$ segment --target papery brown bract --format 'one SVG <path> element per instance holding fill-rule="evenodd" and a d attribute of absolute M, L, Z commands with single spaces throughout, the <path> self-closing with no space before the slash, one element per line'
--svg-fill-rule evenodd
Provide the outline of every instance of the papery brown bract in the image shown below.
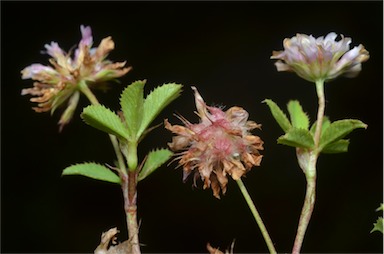
<path fill-rule="evenodd" d="M 66 109 L 59 120 L 60 129 L 70 121 L 77 106 L 81 89 L 80 84 L 85 84 L 92 89 L 105 89 L 105 81 L 116 79 L 126 74 L 132 67 L 124 67 L 126 62 L 118 62 L 114 63 L 106 59 L 107 55 L 114 49 L 114 43 L 111 37 L 104 38 L 97 48 L 92 48 L 93 41 L 91 27 L 80 26 L 82 38 L 74 52 L 73 59 L 70 52 L 66 54 L 55 41 L 45 45 L 46 53 L 52 57 L 49 61 L 52 66 L 47 66 L 40 64 L 33 64 L 25 68 L 21 71 L 22 79 L 31 79 L 35 81 L 32 88 L 23 89 L 21 95 L 32 95 L 31 102 L 39 103 L 33 109 L 37 112 L 45 112 L 50 111 L 52 113 L 59 107 L 67 103 Z"/>
<path fill-rule="evenodd" d="M 166 118 L 164 127 L 178 135 L 173 137 L 172 142 L 168 144 L 172 151 L 182 151 L 178 154 L 179 164 L 183 167 L 184 181 L 192 172 L 195 180 L 200 177 L 204 182 L 204 189 L 211 187 L 216 198 L 220 198 L 220 191 L 225 194 L 228 181 L 227 174 L 236 180 L 243 176 L 254 166 L 259 166 L 261 162 L 262 156 L 258 151 L 263 150 L 263 141 L 257 136 L 251 134 L 250 131 L 261 127 L 260 125 L 248 120 L 249 115 L 247 111 L 240 107 L 232 107 L 225 111 L 220 108 L 207 106 L 195 87 L 191 87 L 194 91 L 197 113 L 200 118 L 199 123 L 193 124 L 182 117 L 179 117 L 185 126 L 171 125 Z"/>

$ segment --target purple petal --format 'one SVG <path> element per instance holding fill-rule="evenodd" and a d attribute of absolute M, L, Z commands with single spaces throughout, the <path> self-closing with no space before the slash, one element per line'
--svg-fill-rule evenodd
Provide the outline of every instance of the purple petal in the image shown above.
<path fill-rule="evenodd" d="M 303 52 L 305 57 L 308 61 L 310 63 L 316 61 L 318 54 L 318 47 L 314 44 L 310 43 L 310 41 L 304 41 L 303 40 L 301 49 Z"/>
<path fill-rule="evenodd" d="M 51 67 L 40 64 L 33 64 L 29 66 L 22 70 L 22 79 L 29 79 L 38 74 L 42 72 L 44 72 L 55 73 L 56 71 L 52 68 Z"/>
<path fill-rule="evenodd" d="M 81 45 L 91 46 L 93 42 L 92 31 L 90 26 L 86 26 L 82 25 L 80 27 L 82 35 L 82 40 L 80 42 Z"/>
<path fill-rule="evenodd" d="M 337 64 L 339 67 L 343 68 L 344 65 L 351 64 L 354 60 L 356 58 L 359 56 L 361 48 L 361 44 L 359 47 L 355 47 L 351 50 L 344 54 Z"/>
<path fill-rule="evenodd" d="M 327 34 L 323 41 L 324 45 L 329 44 L 330 44 L 334 43 L 336 38 L 337 38 L 337 34 L 333 32 L 331 32 Z"/>
<path fill-rule="evenodd" d="M 58 56 L 62 56 L 63 54 L 63 50 L 59 47 L 58 43 L 54 42 L 51 42 L 51 44 L 45 44 L 45 48 L 47 49 L 45 53 L 46 53 L 51 56 L 55 58 L 58 58 Z"/>

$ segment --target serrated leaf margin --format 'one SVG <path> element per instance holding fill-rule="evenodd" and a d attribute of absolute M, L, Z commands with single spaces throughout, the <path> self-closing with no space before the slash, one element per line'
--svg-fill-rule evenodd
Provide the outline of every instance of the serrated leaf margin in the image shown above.
<path fill-rule="evenodd" d="M 300 128 L 308 130 L 309 126 L 309 118 L 307 114 L 303 111 L 303 109 L 298 100 L 292 100 L 288 102 L 287 107 L 290 117 L 291 123 L 294 128 Z"/>
<path fill-rule="evenodd" d="M 139 137 L 138 132 L 142 121 L 143 115 L 144 93 L 144 87 L 146 83 L 146 80 L 140 80 L 134 82 L 125 88 L 121 94 L 120 99 L 120 104 L 123 112 L 124 118 L 128 131 L 129 139 L 133 141 L 137 141 Z"/>
<path fill-rule="evenodd" d="M 308 149 L 313 149 L 315 145 L 313 135 L 307 130 L 299 128 L 293 128 L 290 130 L 284 135 L 278 138 L 278 144 L 282 144 L 294 147 L 296 147 Z"/>
<path fill-rule="evenodd" d="M 152 122 L 162 110 L 179 96 L 181 92 L 182 86 L 181 84 L 172 83 L 168 83 L 157 87 L 148 94 L 144 101 L 143 108 L 143 115 L 142 119 L 141 124 L 137 133 L 138 138 L 142 135 Z"/>
<path fill-rule="evenodd" d="M 173 154 L 169 149 L 162 148 L 160 149 L 152 150 L 152 151 L 148 153 L 147 158 L 143 166 L 143 167 L 139 173 L 138 177 L 138 181 L 140 181 L 144 179 L 152 173 L 158 168 L 171 158 Z M 158 158 L 155 157 L 159 155 L 162 157 Z"/>
<path fill-rule="evenodd" d="M 270 99 L 266 99 L 262 101 L 262 102 L 267 104 L 273 116 L 279 125 L 283 130 L 286 134 L 292 127 L 292 126 L 288 118 L 285 113 L 281 110 L 277 104 Z"/>
<path fill-rule="evenodd" d="M 83 111 L 81 114 L 81 118 L 89 125 L 95 128 L 108 133 L 116 136 L 120 138 L 128 139 L 128 133 L 124 125 L 119 117 L 116 113 L 102 105 L 89 105 L 83 109 Z"/>
<path fill-rule="evenodd" d="M 64 169 L 62 173 L 62 176 L 67 175 L 80 175 L 98 180 L 114 183 L 120 184 L 120 178 L 108 168 L 106 166 L 93 162 L 84 162 L 86 163 L 81 163 L 72 165 Z M 92 168 L 91 170 L 89 169 Z M 94 172 L 91 171 L 93 170 Z"/>

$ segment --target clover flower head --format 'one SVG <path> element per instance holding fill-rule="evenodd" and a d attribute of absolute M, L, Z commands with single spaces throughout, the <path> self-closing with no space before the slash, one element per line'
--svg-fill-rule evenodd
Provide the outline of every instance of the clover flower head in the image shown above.
<path fill-rule="evenodd" d="M 299 34 L 291 38 L 287 38 L 283 40 L 284 51 L 273 51 L 271 59 L 279 59 L 275 64 L 278 71 L 292 71 L 302 78 L 311 82 L 315 82 L 322 79 L 323 81 L 332 80 L 339 76 L 343 75 L 347 77 L 356 77 L 361 70 L 361 63 L 369 60 L 369 53 L 361 44 L 350 50 L 351 38 L 345 37 L 341 34 L 341 40 L 336 41 L 337 35 L 334 31 L 323 37 L 315 38 L 311 35 Z"/>
<path fill-rule="evenodd" d="M 53 42 L 45 45 L 45 51 L 41 52 L 47 54 L 51 57 L 49 61 L 52 66 L 48 66 L 36 63 L 32 64 L 21 71 L 22 79 L 31 79 L 35 81 L 32 88 L 22 89 L 21 95 L 32 95 L 31 101 L 38 103 L 37 106 L 32 108 L 37 112 L 45 112 L 50 111 L 52 113 L 60 106 L 68 101 L 68 105 L 59 122 L 60 129 L 71 120 L 79 99 L 79 95 L 82 90 L 81 86 L 85 84 L 88 88 L 105 89 L 105 82 L 111 80 L 118 78 L 126 74 L 132 67 L 124 67 L 127 62 L 112 62 L 106 59 L 107 55 L 114 49 L 114 43 L 110 36 L 103 39 L 97 48 L 92 48 L 93 40 L 91 27 L 81 25 L 80 27 L 82 38 L 74 52 L 73 58 L 71 55 L 71 51 L 67 53 L 61 48 L 57 42 Z"/>
<path fill-rule="evenodd" d="M 259 166 L 261 162 L 262 156 L 258 151 L 263 150 L 263 142 L 258 136 L 252 135 L 250 131 L 256 128 L 260 128 L 260 125 L 248 120 L 249 115 L 247 111 L 240 107 L 234 106 L 225 111 L 220 108 L 207 106 L 196 88 L 192 87 L 194 91 L 197 114 L 200 119 L 199 123 L 193 124 L 182 117 L 179 117 L 185 126 L 171 124 L 165 118 L 165 127 L 177 135 L 172 138 L 172 142 L 167 144 L 174 151 L 181 151 L 176 159 L 180 159 L 178 164 L 183 167 L 183 177 L 184 182 L 193 171 L 194 175 L 194 186 L 199 175 L 204 183 L 204 189 L 211 187 L 216 198 L 220 198 L 220 192 L 225 193 L 229 175 L 235 180 L 237 180 L 248 172 L 254 166 Z"/>

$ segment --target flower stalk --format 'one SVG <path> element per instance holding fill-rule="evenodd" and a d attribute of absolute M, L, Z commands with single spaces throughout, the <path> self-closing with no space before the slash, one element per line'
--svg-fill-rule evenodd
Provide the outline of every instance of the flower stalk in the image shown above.
<path fill-rule="evenodd" d="M 309 155 L 309 162 L 305 170 L 306 179 L 307 183 L 306 188 L 306 194 L 305 199 L 299 221 L 299 223 L 292 251 L 293 254 L 299 254 L 300 252 L 306 231 L 310 222 L 314 207 L 315 202 L 316 190 L 316 170 L 317 156 L 314 152 Z"/>
<path fill-rule="evenodd" d="M 46 51 L 44 52 L 51 57 L 49 61 L 52 66 L 47 66 L 40 64 L 33 64 L 25 68 L 21 71 L 22 79 L 31 79 L 35 81 L 34 86 L 22 90 L 22 95 L 32 95 L 31 101 L 39 104 L 32 108 L 37 112 L 44 112 L 51 111 L 52 114 L 59 107 L 63 107 L 67 101 L 67 105 L 59 121 L 60 131 L 71 121 L 78 104 L 81 93 L 85 95 L 92 105 L 101 105 L 91 89 L 96 89 L 107 90 L 106 82 L 121 77 L 131 70 L 131 67 L 125 67 L 125 62 L 113 62 L 105 58 L 114 49 L 115 45 L 111 37 L 104 38 L 101 42 L 98 47 L 93 47 L 93 42 L 92 31 L 90 27 L 81 25 L 80 28 L 82 36 L 77 49 L 66 52 L 59 47 L 58 43 L 54 42 L 45 45 Z M 137 254 L 140 253 L 138 241 L 137 211 L 136 200 L 137 193 L 136 189 L 137 183 L 137 143 L 131 144 L 128 147 L 121 145 L 116 136 L 109 134 L 110 139 L 116 155 L 118 163 L 118 168 L 115 168 L 120 177 L 124 200 L 124 204 L 130 241 L 128 242 L 129 252 Z M 127 170 L 126 163 L 122 154 L 129 154 L 127 157 L 129 172 Z"/>
<path fill-rule="evenodd" d="M 195 180 L 200 177 L 204 182 L 204 189 L 211 187 L 216 198 L 220 198 L 220 193 L 225 194 L 229 176 L 236 181 L 261 231 L 267 245 L 271 253 L 276 253 L 273 243 L 255 206 L 244 184 L 241 179 L 253 166 L 259 166 L 262 158 L 262 156 L 259 151 L 263 150 L 263 141 L 257 136 L 253 135 L 250 131 L 261 127 L 257 123 L 248 120 L 249 113 L 240 107 L 232 107 L 225 111 L 220 108 L 208 106 L 203 99 L 195 87 L 192 87 L 195 94 L 195 101 L 198 115 L 200 119 L 199 123 L 194 124 L 182 117 L 179 117 L 185 126 L 177 125 L 171 125 L 166 118 L 164 127 L 178 135 L 173 137 L 172 142 L 167 144 L 174 151 L 183 151 L 179 153 L 179 165 L 183 165 L 184 175 L 184 181 L 193 171 Z"/>
<path fill-rule="evenodd" d="M 37 112 L 45 112 L 49 111 L 53 114 L 57 108 L 65 106 L 65 102 L 68 102 L 66 108 L 59 121 L 61 131 L 71 120 L 78 103 L 78 95 L 79 91 L 85 94 L 92 104 L 98 104 L 97 99 L 90 90 L 91 88 L 105 90 L 108 88 L 105 82 L 121 77 L 130 71 L 132 67 L 124 67 L 126 62 L 113 62 L 105 58 L 114 49 L 115 45 L 111 37 L 104 38 L 101 42 L 98 47 L 93 47 L 93 42 L 92 31 L 90 27 L 81 25 L 80 28 L 82 37 L 76 49 L 65 52 L 56 41 L 45 45 L 45 53 L 51 57 L 48 62 L 52 65 L 48 66 L 41 64 L 35 63 L 28 66 L 21 71 L 22 79 L 31 79 L 35 81 L 32 88 L 28 88 L 22 89 L 21 95 L 32 95 L 31 102 L 38 103 L 33 109 Z"/>
<path fill-rule="evenodd" d="M 292 252 L 294 254 L 300 253 L 301 247 L 304 239 L 305 233 L 309 224 L 313 211 L 315 203 L 316 191 L 316 166 L 318 157 L 320 153 L 319 148 L 320 140 L 325 109 L 324 80 L 316 80 L 316 90 L 318 98 L 318 104 L 317 123 L 315 131 L 314 139 L 315 147 L 313 151 L 307 152 L 304 156 L 300 155 L 300 149 L 297 150 L 299 163 L 301 166 L 305 174 L 307 183 L 306 188 L 306 194 L 300 218 L 296 236 Z"/>
<path fill-rule="evenodd" d="M 266 243 L 270 253 L 273 254 L 277 253 L 275 249 L 274 245 L 262 220 L 262 219 L 255 206 L 243 182 L 240 177 L 240 179 L 236 180 L 236 182 L 238 185 L 244 198 L 246 201 L 256 221 L 261 232 Z"/>
<path fill-rule="evenodd" d="M 320 141 L 321 134 L 322 128 L 322 124 L 324 116 L 325 110 L 325 104 L 324 85 L 324 81 L 322 80 L 317 80 L 316 83 L 316 90 L 318 98 L 318 105 L 317 122 L 314 139 L 315 143 L 315 149 L 318 149 Z"/>
<path fill-rule="evenodd" d="M 204 189 L 211 187 L 216 198 L 220 199 L 220 193 L 225 194 L 227 187 L 228 179 L 228 175 L 234 180 L 238 180 L 255 166 L 259 166 L 262 160 L 262 156 L 259 151 L 263 150 L 263 142 L 260 137 L 253 135 L 250 131 L 261 126 L 255 122 L 248 120 L 249 114 L 245 109 L 236 106 L 232 107 L 225 111 L 217 107 L 211 107 L 207 105 L 195 87 L 192 87 L 195 94 L 195 101 L 198 114 L 200 118 L 199 123 L 194 124 L 182 117 L 179 117 L 185 125 L 171 125 L 166 118 L 165 123 L 165 128 L 177 134 L 168 145 L 174 151 L 178 151 L 182 150 L 179 155 L 179 165 L 183 165 L 184 181 L 192 172 L 195 180 L 200 177 L 204 182 Z"/>
<path fill-rule="evenodd" d="M 120 177 L 122 181 L 121 185 L 123 194 L 124 204 L 124 208 L 126 216 L 126 221 L 129 239 L 128 240 L 128 247 L 129 253 L 139 254 L 141 253 L 139 243 L 138 233 L 137 212 L 137 175 L 136 171 L 137 167 L 137 143 L 130 143 L 128 146 L 127 158 L 129 171 L 127 171 L 122 153 L 116 136 L 109 134 L 110 139 L 114 149 L 118 162 Z M 92 105 L 100 105 L 100 104 L 96 97 L 86 84 L 85 82 L 80 82 L 79 87 L 80 91 L 85 94 L 88 99 Z"/>
<path fill-rule="evenodd" d="M 316 166 L 318 157 L 326 145 L 334 144 L 342 139 L 341 138 L 355 128 L 366 128 L 366 125 L 360 121 L 347 120 L 342 122 L 349 127 L 340 129 L 340 138 L 331 140 L 321 140 L 325 108 L 324 82 L 333 80 L 339 76 L 343 76 L 351 78 L 357 76 L 361 70 L 362 63 L 369 59 L 369 53 L 362 44 L 350 49 L 351 38 L 341 35 L 341 40 L 337 41 L 338 34 L 331 32 L 324 36 L 316 38 L 311 35 L 299 34 L 291 38 L 287 38 L 283 40 L 284 51 L 273 51 L 271 58 L 279 60 L 275 64 L 278 71 L 287 71 L 294 72 L 300 77 L 308 81 L 315 83 L 318 100 L 318 104 L 317 121 L 314 135 L 307 130 L 303 126 L 308 127 L 308 119 L 302 123 L 294 122 L 293 128 L 302 128 L 300 132 L 306 135 L 308 142 L 304 144 L 298 139 L 298 145 L 292 145 L 295 147 L 299 165 L 305 174 L 307 183 L 305 199 L 300 218 L 292 253 L 296 254 L 300 252 L 304 237 L 306 231 L 314 208 L 316 188 Z M 295 133 L 296 129 L 290 132 L 292 127 L 288 120 L 277 113 L 274 108 L 279 123 L 286 132 Z M 347 151 L 348 142 L 344 140 L 339 148 L 332 151 L 334 153 Z M 295 115 L 292 109 L 291 115 Z M 321 146 L 320 141 L 325 143 Z M 288 145 L 295 143 L 291 141 Z M 285 140 L 280 138 L 280 142 Z"/>
<path fill-rule="evenodd" d="M 78 85 L 79 90 L 85 95 L 92 105 L 100 105 L 100 104 L 97 98 L 88 86 L 85 80 L 81 80 Z"/>

